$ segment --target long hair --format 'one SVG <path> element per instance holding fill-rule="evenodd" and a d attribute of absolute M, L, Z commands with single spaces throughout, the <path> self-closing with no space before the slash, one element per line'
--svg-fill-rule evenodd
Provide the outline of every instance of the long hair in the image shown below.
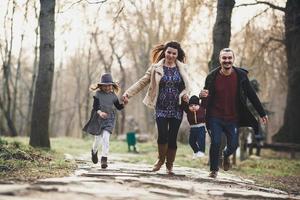
<path fill-rule="evenodd" d="M 101 91 L 101 84 L 97 83 L 93 84 L 92 83 L 89 89 L 90 89 L 90 90 L 95 92 L 97 91 Z M 120 87 L 118 83 L 114 82 L 112 85 L 113 87 L 113 91 L 115 94 L 119 94 L 120 90 Z"/>
<path fill-rule="evenodd" d="M 175 41 L 171 41 L 164 44 L 159 44 L 154 47 L 151 52 L 151 61 L 152 63 L 156 63 L 160 61 L 161 59 L 165 58 L 165 52 L 168 47 L 170 47 L 178 50 L 178 55 L 177 60 L 184 63 L 186 58 L 185 53 L 181 47 L 180 43 L 179 43 Z"/>

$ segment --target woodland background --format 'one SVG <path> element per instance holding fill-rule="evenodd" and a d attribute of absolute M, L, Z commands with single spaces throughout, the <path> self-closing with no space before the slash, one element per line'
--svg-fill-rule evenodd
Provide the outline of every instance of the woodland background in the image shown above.
<path fill-rule="evenodd" d="M 279 132 L 277 141 L 300 143 L 299 134 L 299 101 L 300 66 L 299 62 L 300 4 L 297 0 L 238 1 L 180 0 L 176 1 L 140 0 L 62 0 L 58 1 L 50 0 L 0 0 L 0 51 L 1 55 L 0 88 L 0 136 L 31 136 L 30 142 L 32 146 L 50 146 L 49 137 L 67 136 L 74 137 L 83 137 L 82 128 L 88 119 L 92 106 L 93 93 L 89 91 L 89 86 L 99 80 L 101 73 L 111 72 L 114 79 L 120 83 L 122 89 L 121 93 L 144 74 L 150 63 L 149 58 L 151 49 L 154 45 L 171 40 L 175 40 L 181 43 L 187 55 L 188 71 L 193 87 L 192 94 L 198 94 L 204 84 L 205 77 L 210 70 L 217 66 L 216 53 L 222 48 L 229 46 L 235 51 L 236 56 L 235 65 L 248 69 L 250 79 L 256 79 L 259 84 L 259 97 L 269 111 L 270 121 L 266 128 L 266 142 L 274 141 L 273 136 Z M 138 128 L 139 132 L 155 137 L 156 130 L 152 111 L 141 103 L 146 90 L 131 99 L 124 111 L 119 112 L 115 134 L 120 135 Z M 183 131 L 187 125 L 185 121 L 182 126 Z"/>

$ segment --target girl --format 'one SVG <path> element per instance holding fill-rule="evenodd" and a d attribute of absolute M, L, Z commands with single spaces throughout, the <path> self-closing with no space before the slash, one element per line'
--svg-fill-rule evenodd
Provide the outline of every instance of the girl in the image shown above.
<path fill-rule="evenodd" d="M 115 125 L 115 111 L 114 107 L 120 110 L 124 108 L 124 104 L 119 102 L 119 100 L 116 94 L 119 90 L 119 86 L 115 82 L 114 83 L 110 74 L 107 73 L 102 75 L 100 81 L 96 87 L 91 87 L 92 90 L 96 91 L 94 98 L 93 107 L 90 118 L 86 125 L 84 126 L 83 131 L 84 131 L 95 136 L 95 137 L 91 152 L 92 157 L 92 161 L 94 164 L 98 163 L 98 155 L 97 157 L 99 143 L 102 142 L 102 147 L 101 168 L 105 169 L 108 165 L 107 164 L 107 158 L 109 150 L 109 139 L 113 129 Z"/>

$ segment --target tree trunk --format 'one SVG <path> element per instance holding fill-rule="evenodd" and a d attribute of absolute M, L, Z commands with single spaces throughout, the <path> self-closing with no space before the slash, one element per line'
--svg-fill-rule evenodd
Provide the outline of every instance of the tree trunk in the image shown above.
<path fill-rule="evenodd" d="M 282 142 L 288 142 L 300 144 L 300 136 L 299 132 L 300 128 L 300 93 L 300 38 L 300 0 L 287 0 L 285 11 L 285 41 L 287 57 L 288 67 L 288 85 L 287 100 L 285 112 L 284 117 L 284 124 L 279 131 L 273 138 L 275 141 Z"/>
<path fill-rule="evenodd" d="M 52 87 L 54 66 L 54 33 L 55 23 L 54 19 L 55 15 L 55 0 L 40 0 L 41 5 L 39 22 L 40 28 L 40 56 L 38 73 L 35 87 L 35 91 L 33 105 L 32 117 L 31 126 L 30 145 L 34 147 L 45 147 L 50 148 L 49 131 L 49 123 L 50 107 Z"/>
<path fill-rule="evenodd" d="M 219 67 L 219 54 L 220 50 L 224 48 L 229 47 L 231 34 L 231 17 L 233 8 L 235 4 L 235 0 L 218 0 L 216 21 L 213 28 L 213 53 L 211 59 L 209 63 L 209 69 L 210 71 L 215 68 Z"/>

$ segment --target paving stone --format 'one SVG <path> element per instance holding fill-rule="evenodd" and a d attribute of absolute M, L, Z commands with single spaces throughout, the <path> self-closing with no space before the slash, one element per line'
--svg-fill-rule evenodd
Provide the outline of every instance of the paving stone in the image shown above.
<path fill-rule="evenodd" d="M 30 185 L 28 184 L 1 184 L 0 187 L 0 195 L 15 195 L 19 192 L 23 190 L 27 190 L 25 189 Z"/>

